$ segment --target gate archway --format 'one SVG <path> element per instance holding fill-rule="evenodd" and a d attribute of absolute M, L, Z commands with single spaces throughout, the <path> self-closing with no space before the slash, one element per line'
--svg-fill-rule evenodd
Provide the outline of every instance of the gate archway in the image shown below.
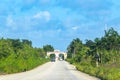
<path fill-rule="evenodd" d="M 63 59 L 63 60 L 67 58 L 67 53 L 65 52 L 60 52 L 60 50 L 54 50 L 54 52 L 47 52 L 47 56 L 50 57 L 51 54 L 55 54 L 55 59 L 58 60 L 61 58 Z M 60 57 L 60 55 L 61 55 L 61 56 Z"/>
<path fill-rule="evenodd" d="M 59 60 L 64 60 L 64 54 L 61 54 L 60 52 L 59 56 Z"/>

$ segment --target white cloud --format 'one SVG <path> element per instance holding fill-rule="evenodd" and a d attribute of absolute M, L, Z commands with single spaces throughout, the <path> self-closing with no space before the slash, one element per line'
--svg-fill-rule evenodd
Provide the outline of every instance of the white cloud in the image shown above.
<path fill-rule="evenodd" d="M 6 26 L 12 29 L 12 30 L 16 30 L 18 28 L 14 25 L 16 25 L 14 20 L 13 20 L 12 16 L 8 16 L 6 19 Z"/>
<path fill-rule="evenodd" d="M 63 30 L 59 29 L 58 28 L 57 32 L 61 32 Z"/>
<path fill-rule="evenodd" d="M 41 11 L 39 12 L 34 15 L 33 14 L 33 18 L 47 20 L 45 21 L 49 21 L 51 16 L 49 12 L 47 11 Z"/>
<path fill-rule="evenodd" d="M 14 22 L 11 16 L 8 16 L 6 19 L 7 26 L 10 26 L 14 24 Z"/>
<path fill-rule="evenodd" d="M 72 30 L 76 30 L 80 27 L 78 26 L 74 26 L 73 25 Z"/>

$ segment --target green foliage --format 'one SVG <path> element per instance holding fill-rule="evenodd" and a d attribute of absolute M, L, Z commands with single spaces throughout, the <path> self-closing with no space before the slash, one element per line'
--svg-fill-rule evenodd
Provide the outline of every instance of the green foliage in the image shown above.
<path fill-rule="evenodd" d="M 118 67 L 112 67 L 111 69 L 111 66 L 106 66 L 108 67 L 102 66 L 96 67 L 92 66 L 90 62 L 83 61 L 78 63 L 74 62 L 72 63 L 76 66 L 77 70 L 82 71 L 89 74 L 93 76 L 95 76 L 101 79 L 102 80 L 119 80 L 120 78 L 120 68 Z M 70 59 L 67 61 L 72 61 Z"/>
<path fill-rule="evenodd" d="M 50 54 L 50 59 L 55 59 L 55 54 Z"/>
<path fill-rule="evenodd" d="M 76 54 L 76 53 L 80 53 L 77 51 L 81 50 L 82 46 L 82 41 L 78 38 L 74 39 L 73 40 L 70 44 L 67 49 L 68 51 L 68 58 L 74 58 Z"/>
<path fill-rule="evenodd" d="M 14 52 L 12 47 L 12 43 L 11 42 L 4 39 L 1 39 L 0 42 L 0 59 L 6 57 L 7 57 L 12 53 Z"/>
<path fill-rule="evenodd" d="M 35 68 L 35 67 L 48 61 L 48 59 L 45 59 L 45 55 L 46 55 L 44 50 L 41 48 L 33 48 L 31 44 L 32 44 L 31 41 L 26 40 L 12 39 L 2 39 L 4 38 L 0 39 L 0 73 L 13 73 L 25 71 Z"/>
<path fill-rule="evenodd" d="M 43 49 L 45 52 L 49 52 L 54 51 L 54 50 L 53 46 L 49 45 L 45 45 L 44 47 L 43 45 Z"/>
<path fill-rule="evenodd" d="M 24 39 L 22 41 L 23 44 L 28 44 L 26 45 L 32 46 L 32 42 L 28 40 Z"/>
<path fill-rule="evenodd" d="M 73 40 L 70 44 L 67 49 L 68 51 L 67 50 L 68 54 L 68 58 L 67 61 L 68 61 L 76 66 L 78 70 L 85 72 L 94 76 L 96 76 L 102 79 L 103 80 L 119 80 L 120 78 L 120 63 L 119 65 L 120 61 L 120 35 L 112 28 L 110 28 L 110 29 L 106 31 L 105 29 L 105 35 L 103 37 L 99 38 L 95 38 L 95 40 L 94 41 L 90 40 L 86 40 L 86 42 L 87 43 L 83 44 L 80 39 L 76 38 L 78 39 L 73 39 Z M 73 55 L 74 53 L 74 57 Z"/>

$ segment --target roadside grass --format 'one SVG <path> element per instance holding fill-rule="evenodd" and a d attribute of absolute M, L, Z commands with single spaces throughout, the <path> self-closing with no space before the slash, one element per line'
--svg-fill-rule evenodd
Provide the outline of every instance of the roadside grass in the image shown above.
<path fill-rule="evenodd" d="M 38 66 L 47 62 L 48 60 L 49 59 L 41 58 L 36 58 L 32 56 L 27 59 L 21 58 L 22 57 L 16 58 L 14 57 L 16 56 L 11 55 L 13 56 L 10 56 L 7 58 L 1 60 L 0 63 L 0 73 L 3 74 L 9 74 L 14 73 L 27 71 L 32 69 Z"/>
<path fill-rule="evenodd" d="M 80 63 L 73 62 L 69 62 L 72 60 L 67 60 L 67 61 L 76 66 L 77 70 L 84 72 L 93 76 L 95 76 L 101 79 L 102 80 L 120 80 L 120 64 L 118 63 L 114 63 L 107 65 L 101 65 L 98 67 L 96 67 L 92 65 L 88 62 L 78 62 Z"/>

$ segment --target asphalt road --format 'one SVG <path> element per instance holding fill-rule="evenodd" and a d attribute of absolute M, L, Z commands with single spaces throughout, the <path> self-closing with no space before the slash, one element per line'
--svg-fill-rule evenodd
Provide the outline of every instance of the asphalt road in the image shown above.
<path fill-rule="evenodd" d="M 19 73 L 6 75 L 2 75 L 0 76 L 0 80 L 100 80 L 94 77 L 90 76 L 89 75 L 76 70 L 74 66 L 69 64 L 70 63 L 68 63 L 64 61 L 57 61 L 55 62 L 49 62 L 32 70 L 30 71 Z"/>

